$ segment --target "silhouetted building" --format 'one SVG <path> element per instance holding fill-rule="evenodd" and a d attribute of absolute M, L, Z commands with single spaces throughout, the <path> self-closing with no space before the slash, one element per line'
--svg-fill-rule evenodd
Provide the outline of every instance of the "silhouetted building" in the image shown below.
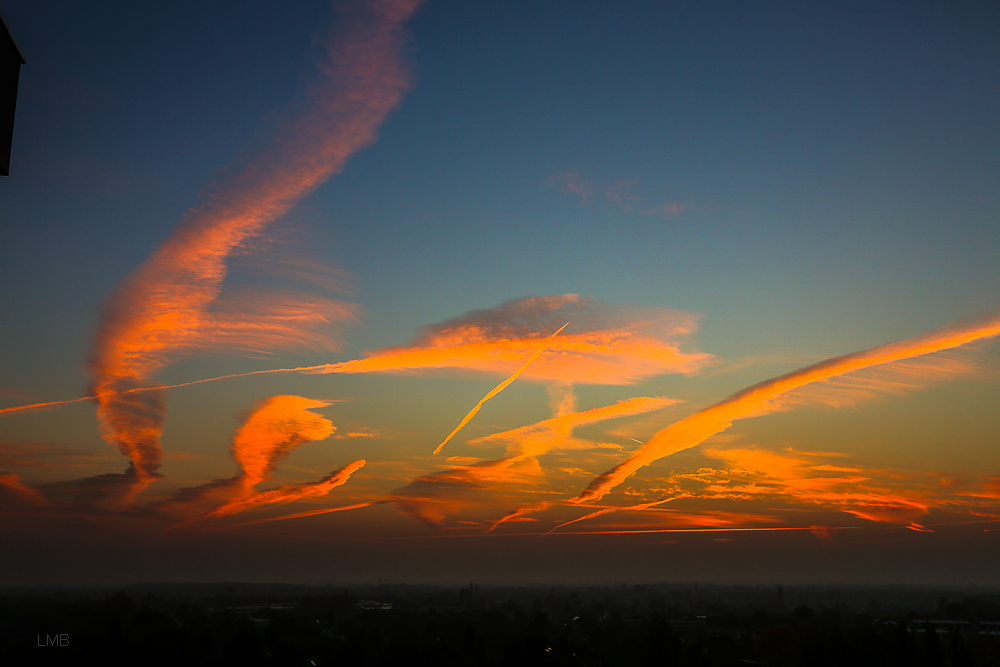
<path fill-rule="evenodd" d="M 0 35 L 0 52 L 0 175 L 9 176 L 9 169 L 16 101 L 20 66 L 26 62 L 23 55 L 10 32 L 4 19 L 0 14 L 0 25 L 2 25 L 2 35 Z"/>

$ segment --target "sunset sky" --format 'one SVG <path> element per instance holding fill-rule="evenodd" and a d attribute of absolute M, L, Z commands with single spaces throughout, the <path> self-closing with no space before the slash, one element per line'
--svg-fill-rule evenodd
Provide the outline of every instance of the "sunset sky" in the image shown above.
<path fill-rule="evenodd" d="M 1000 122 L 1000 7 L 986 2 L 815 3 L 389 0 L 167 3 L 5 1 L 0 9 L 27 59 L 22 70 L 9 178 L 0 181 L 0 585 L 188 581 L 596 583 L 645 581 L 1000 584 Z"/>

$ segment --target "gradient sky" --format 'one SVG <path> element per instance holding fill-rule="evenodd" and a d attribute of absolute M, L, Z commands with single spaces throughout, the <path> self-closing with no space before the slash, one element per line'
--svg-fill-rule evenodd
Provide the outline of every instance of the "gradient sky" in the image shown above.
<path fill-rule="evenodd" d="M 1000 584 L 1000 358 L 1000 186 L 1000 10 L 991 3 L 479 2 L 401 0 L 208 3 L 61 2 L 57 9 L 26 0 L 7 0 L 0 9 L 24 53 L 9 179 L 0 182 L 0 522 L 0 583 L 86 583 L 172 580 L 494 582 L 763 581 Z"/>

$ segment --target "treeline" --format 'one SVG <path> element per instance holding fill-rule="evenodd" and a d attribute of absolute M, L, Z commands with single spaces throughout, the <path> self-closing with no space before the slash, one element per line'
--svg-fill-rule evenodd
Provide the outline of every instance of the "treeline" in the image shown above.
<path fill-rule="evenodd" d="M 544 588 L 370 586 L 348 588 L 219 584 L 138 586 L 112 591 L 9 591 L 0 595 L 0 664 L 9 665 L 201 666 L 214 665 L 315 667 L 337 665 L 609 666 L 613 665 L 706 666 L 742 665 L 824 667 L 980 667 L 1000 665 L 1000 595 L 987 591 L 945 592 L 911 588 L 648 586 Z"/>

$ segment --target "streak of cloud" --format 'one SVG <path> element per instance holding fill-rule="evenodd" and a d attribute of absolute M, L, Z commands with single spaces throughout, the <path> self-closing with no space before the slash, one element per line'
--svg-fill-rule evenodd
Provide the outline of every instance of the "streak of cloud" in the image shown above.
<path fill-rule="evenodd" d="M 666 218 L 678 216 L 692 208 L 690 204 L 674 201 L 651 201 L 638 195 L 635 191 L 639 181 L 632 179 L 619 179 L 609 184 L 595 183 L 574 170 L 555 173 L 546 179 L 546 184 L 564 193 L 577 196 L 581 205 L 590 205 L 596 192 L 602 194 L 596 199 L 616 208 L 623 213 Z"/>
<path fill-rule="evenodd" d="M 546 510 L 554 504 L 552 501 L 540 501 L 536 502 L 526 503 L 520 505 L 500 518 L 492 522 L 486 532 L 488 533 L 493 531 L 502 524 L 512 521 L 536 520 L 526 518 L 531 514 Z"/>
<path fill-rule="evenodd" d="M 982 371 L 982 365 L 972 355 L 955 352 L 939 352 L 915 359 L 890 363 L 807 385 L 784 395 L 773 403 L 776 408 L 793 407 L 804 405 L 821 405 L 834 408 L 851 407 L 874 400 L 885 395 L 900 396 L 922 389 L 934 383 Z"/>
<path fill-rule="evenodd" d="M 543 473 L 537 458 L 557 448 L 601 447 L 599 443 L 571 437 L 573 429 L 585 425 L 660 409 L 677 401 L 666 398 L 634 397 L 614 404 L 568 414 L 474 440 L 469 444 L 481 444 L 491 442 L 508 442 L 504 458 L 460 466 L 419 476 L 407 485 L 392 492 L 389 500 L 400 513 L 432 527 L 440 525 L 446 517 L 469 507 L 493 503 L 500 491 L 521 488 L 535 482 Z M 523 506 L 517 517 L 545 508 L 544 503 L 530 503 Z M 509 516 L 500 523 L 516 517 Z"/>
<path fill-rule="evenodd" d="M 79 450 L 55 443 L 41 442 L 16 442 L 0 441 L 0 467 L 47 469 L 72 468 L 84 468 L 93 467 L 100 461 L 106 460 L 105 453 L 95 453 Z"/>
<path fill-rule="evenodd" d="M 138 490 L 157 477 L 161 457 L 160 438 L 164 417 L 163 392 L 150 388 L 151 377 L 176 354 L 234 337 L 242 341 L 264 338 L 268 346 L 303 324 L 295 318 L 303 313 L 278 312 L 274 317 L 260 318 L 257 312 L 246 318 L 213 312 L 232 252 L 268 226 L 334 173 L 341 171 L 349 155 L 374 142 L 377 130 L 411 84 L 400 52 L 406 39 L 402 25 L 418 7 L 420 0 L 376 0 L 351 6 L 341 30 L 328 41 L 318 77 L 306 92 L 303 101 L 280 122 L 269 142 L 245 163 L 229 172 L 204 204 L 188 213 L 173 234 L 118 288 L 108 301 L 96 335 L 89 364 L 103 435 L 129 458 Z M 323 316 L 349 317 L 349 306 Z M 141 387 L 142 393 L 125 393 Z"/>
<path fill-rule="evenodd" d="M 612 419 L 630 416 L 654 411 L 680 402 L 679 400 L 663 397 L 639 397 L 621 400 L 616 403 L 579 412 L 568 413 L 532 424 L 478 438 L 469 442 L 470 445 L 480 445 L 492 442 L 507 442 L 506 457 L 522 459 L 541 456 L 556 448 L 580 448 L 597 446 L 594 442 L 573 438 L 572 431 L 579 427 Z"/>
<path fill-rule="evenodd" d="M 384 504 L 389 501 L 383 500 L 376 500 L 344 506 L 329 508 L 323 508 L 274 517 L 267 517 L 239 523 L 222 526 L 217 530 L 224 530 L 277 521 L 308 517 L 319 515 L 369 507 L 375 505 Z"/>
<path fill-rule="evenodd" d="M 336 470 L 317 482 L 283 485 L 276 488 L 258 492 L 246 497 L 233 500 L 209 513 L 205 518 L 212 518 L 225 516 L 245 511 L 259 506 L 280 503 L 287 503 L 311 496 L 320 496 L 325 495 L 333 489 L 347 482 L 351 475 L 366 464 L 366 460 L 361 459 L 352 462 Z"/>
<path fill-rule="evenodd" d="M 829 359 L 749 387 L 710 407 L 698 412 L 659 431 L 625 461 L 595 478 L 576 498 L 574 502 L 587 502 L 601 498 L 642 467 L 662 458 L 695 446 L 728 428 L 735 420 L 765 414 L 781 407 L 776 400 L 796 389 L 855 371 L 953 348 L 1000 334 L 1000 318 L 991 318 L 970 324 L 946 326 L 913 338 L 880 346 L 872 349 Z"/>
<path fill-rule="evenodd" d="M 35 489 L 25 485 L 17 474 L 0 472 L 0 505 L 5 507 L 21 505 L 44 506 L 49 504 L 45 498 Z"/>
<path fill-rule="evenodd" d="M 94 396 L 89 395 L 80 398 L 23 405 L 0 409 L 0 414 L 3 414 L 19 412 L 44 409 L 57 406 L 69 404 L 91 400 Z"/>
<path fill-rule="evenodd" d="M 779 497 L 831 508 L 873 522 L 905 525 L 926 514 L 933 506 L 945 504 L 935 493 L 919 488 L 910 480 L 892 480 L 900 475 L 854 467 L 826 465 L 816 459 L 830 454 L 789 450 L 785 453 L 772 452 L 754 447 L 711 448 L 704 450 L 705 456 L 724 462 L 727 468 L 712 472 L 706 469 L 699 471 L 700 480 L 706 484 L 696 495 L 702 498 L 727 498 L 745 500 L 757 497 Z"/>
<path fill-rule="evenodd" d="M 604 303 L 574 294 L 514 299 L 492 309 L 472 311 L 454 319 L 424 327 L 424 333 L 405 346 L 385 348 L 367 353 L 366 358 L 339 363 L 285 370 L 313 373 L 401 372 L 438 369 L 457 369 L 509 376 L 536 349 L 541 338 L 564 322 L 570 322 L 564 333 L 551 341 L 541 355 L 522 373 L 526 379 L 557 384 L 632 384 L 653 376 L 668 373 L 695 373 L 714 359 L 711 354 L 682 351 L 676 339 L 696 331 L 698 315 L 661 308 L 643 308 Z"/>
<path fill-rule="evenodd" d="M 458 425 L 435 449 L 432 453 L 432 456 L 437 454 L 449 440 L 461 430 L 479 411 L 486 401 L 498 394 L 505 388 L 511 384 L 531 363 L 537 359 L 548 346 L 551 340 L 567 327 L 569 323 L 566 323 L 544 340 L 534 353 L 529 357 L 519 369 L 489 392 L 470 410 Z"/>
<path fill-rule="evenodd" d="M 575 519 L 570 520 L 557 525 L 548 531 L 550 533 L 557 531 L 565 526 L 569 525 L 619 511 L 642 511 L 676 499 L 681 497 L 685 497 L 689 494 L 679 494 L 679 495 L 637 505 L 617 507 L 618 506 L 602 508 Z"/>

